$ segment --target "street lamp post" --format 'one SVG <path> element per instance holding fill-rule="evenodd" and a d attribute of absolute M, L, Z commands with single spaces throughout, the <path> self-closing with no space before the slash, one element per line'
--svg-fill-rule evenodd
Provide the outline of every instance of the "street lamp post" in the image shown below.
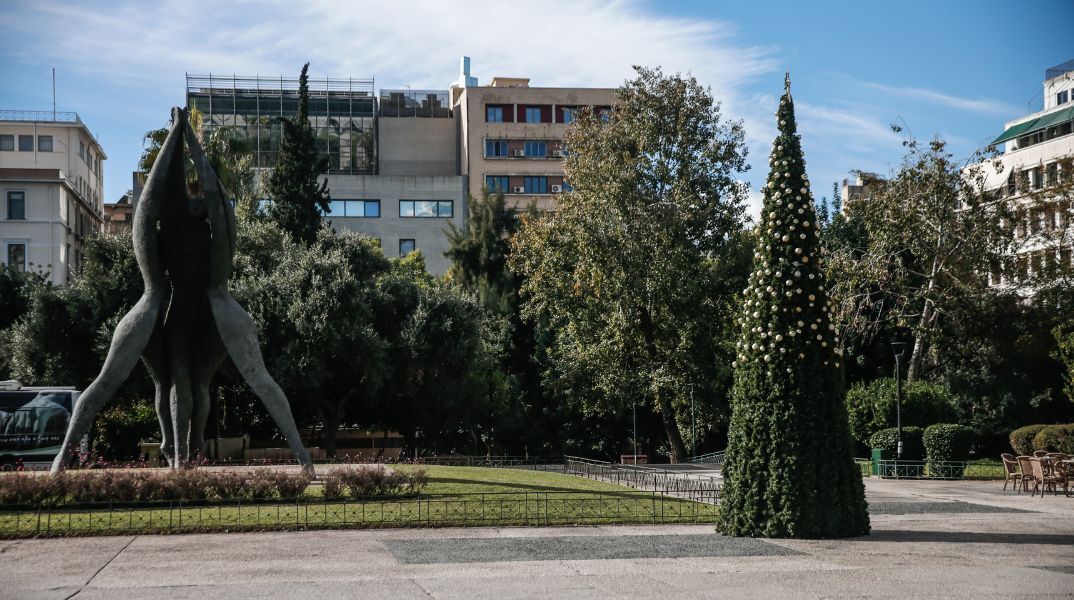
<path fill-rule="evenodd" d="M 637 433 L 636 410 L 636 399 L 633 404 L 633 443 L 634 447 L 633 464 L 637 466 L 638 450 Z"/>
<path fill-rule="evenodd" d="M 691 419 L 691 455 L 696 457 L 696 423 L 694 397 L 694 385 L 690 384 Z"/>
<path fill-rule="evenodd" d="M 896 409 L 897 431 L 897 459 L 901 459 L 903 450 L 903 441 L 901 431 L 901 403 L 903 394 L 902 390 L 901 375 L 901 363 L 905 350 L 906 342 L 894 341 L 891 343 L 896 363 L 895 375 L 896 379 L 897 403 Z"/>

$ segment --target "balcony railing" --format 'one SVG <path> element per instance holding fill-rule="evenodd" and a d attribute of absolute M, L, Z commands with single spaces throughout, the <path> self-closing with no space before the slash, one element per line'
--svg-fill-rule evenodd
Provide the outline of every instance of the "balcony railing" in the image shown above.
<path fill-rule="evenodd" d="M 0 121 L 46 122 L 81 123 L 81 120 L 76 112 L 31 111 L 19 110 L 0 110 Z"/>

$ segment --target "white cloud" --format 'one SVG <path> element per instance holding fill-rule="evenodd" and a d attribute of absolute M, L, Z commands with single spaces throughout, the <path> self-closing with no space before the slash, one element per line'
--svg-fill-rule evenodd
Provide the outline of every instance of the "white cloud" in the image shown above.
<path fill-rule="evenodd" d="M 964 98 L 925 88 L 893 86 L 872 82 L 860 81 L 860 86 L 908 98 L 922 100 L 953 108 L 993 115 L 1008 115 L 1019 114 L 1019 109 L 1000 101 L 986 98 Z"/>
<path fill-rule="evenodd" d="M 720 97 L 730 101 L 739 87 L 776 67 L 772 49 L 738 43 L 733 26 L 718 21 L 660 17 L 638 2 L 546 0 L 540 3 L 469 2 L 464 9 L 453 3 L 413 0 L 403 5 L 387 3 L 355 3 L 314 0 L 303 2 L 209 2 L 205 0 L 116 3 L 106 11 L 94 6 L 44 0 L 22 7 L 14 26 L 28 35 L 59 19 L 80 24 L 60 37 L 26 47 L 22 55 L 35 61 L 50 60 L 75 70 L 121 84 L 171 82 L 184 72 L 202 72 L 274 75 L 296 73 L 302 62 L 311 61 L 311 74 L 335 76 L 376 77 L 378 85 L 444 88 L 456 78 L 459 55 L 473 56 L 475 74 L 486 82 L 494 75 L 530 76 L 534 85 L 617 86 L 631 74 L 630 65 L 662 65 L 666 71 L 691 71 Z M 490 22 L 499 24 L 493 33 L 486 25 Z"/>

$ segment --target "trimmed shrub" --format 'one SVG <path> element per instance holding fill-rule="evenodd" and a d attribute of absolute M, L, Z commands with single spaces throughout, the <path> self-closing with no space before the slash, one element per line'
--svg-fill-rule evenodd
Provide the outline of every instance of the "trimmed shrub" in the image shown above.
<path fill-rule="evenodd" d="M 423 470 L 418 470 L 412 473 L 408 473 L 375 466 L 357 466 L 334 469 L 325 480 L 324 494 L 328 497 L 330 480 L 332 488 L 331 493 L 341 495 L 345 494 L 353 498 L 359 498 L 375 496 L 395 496 L 418 493 L 427 484 L 427 473 Z"/>
<path fill-rule="evenodd" d="M 1012 431 L 1010 435 L 1010 444 L 1016 455 L 1029 455 L 1033 453 L 1034 449 L 1034 440 L 1037 434 L 1048 425 L 1039 424 L 1026 426 Z"/>
<path fill-rule="evenodd" d="M 1036 435 L 1033 439 L 1033 449 L 1039 451 L 1060 452 L 1070 455 L 1074 455 L 1074 424 L 1058 424 L 1043 427 Z"/>
<path fill-rule="evenodd" d="M 975 441 L 975 430 L 963 425 L 944 423 L 940 423 L 927 427 L 924 431 L 922 439 L 928 462 L 966 461 Z"/>
<path fill-rule="evenodd" d="M 345 486 L 342 477 L 338 471 L 332 471 L 323 477 L 322 494 L 326 500 L 335 500 L 343 497 L 345 490 Z"/>
<path fill-rule="evenodd" d="M 901 460 L 918 461 L 923 460 L 925 456 L 922 438 L 923 434 L 923 428 L 915 426 L 906 426 L 902 428 L 903 444 L 903 455 Z M 868 442 L 871 448 L 882 448 L 893 452 L 897 450 L 897 428 L 881 429 L 868 438 Z"/>
<path fill-rule="evenodd" d="M 306 472 L 291 473 L 284 471 L 277 471 L 274 475 L 274 483 L 276 491 L 280 498 L 296 498 L 302 495 L 311 483 L 312 477 Z"/>
<path fill-rule="evenodd" d="M 896 384 L 893 378 L 882 378 L 865 384 L 860 382 L 854 385 L 847 391 L 846 400 L 851 436 L 860 443 L 868 444 L 871 435 L 883 429 L 890 428 L 896 424 L 897 396 Z M 924 427 L 956 418 L 956 405 L 950 392 L 945 386 L 923 381 L 917 381 L 909 384 L 904 384 L 901 414 L 904 431 L 908 425 Z"/>

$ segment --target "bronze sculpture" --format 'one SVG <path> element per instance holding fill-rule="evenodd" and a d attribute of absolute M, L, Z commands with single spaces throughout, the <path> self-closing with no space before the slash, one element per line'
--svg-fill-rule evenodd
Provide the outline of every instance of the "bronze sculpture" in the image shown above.
<path fill-rule="evenodd" d="M 173 468 L 178 468 L 194 454 L 204 455 L 204 432 L 209 410 L 209 387 L 212 376 L 229 355 L 243 378 L 260 398 L 305 470 L 312 472 L 314 467 L 301 440 L 285 395 L 265 369 L 253 320 L 227 290 L 236 240 L 236 224 L 233 209 L 183 110 L 173 107 L 171 128 L 147 179 L 133 222 L 134 251 L 145 286 L 142 297 L 117 325 L 106 360 L 98 377 L 82 394 L 73 411 L 64 441 L 51 469 L 53 473 L 62 471 L 72 447 L 88 430 L 98 412 L 130 374 L 141 356 L 155 384 L 157 412 L 163 438 L 161 449 Z M 200 194 L 189 196 L 183 153 L 184 139 L 194 164 Z"/>

